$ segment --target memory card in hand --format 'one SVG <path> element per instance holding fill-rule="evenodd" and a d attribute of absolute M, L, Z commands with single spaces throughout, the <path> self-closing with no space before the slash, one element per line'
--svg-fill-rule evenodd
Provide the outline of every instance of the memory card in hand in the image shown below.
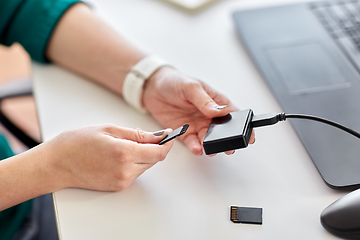
<path fill-rule="evenodd" d="M 187 130 L 189 126 L 189 124 L 186 124 L 178 128 L 167 134 L 167 136 L 159 142 L 159 145 L 162 145 L 167 142 L 185 133 Z"/>

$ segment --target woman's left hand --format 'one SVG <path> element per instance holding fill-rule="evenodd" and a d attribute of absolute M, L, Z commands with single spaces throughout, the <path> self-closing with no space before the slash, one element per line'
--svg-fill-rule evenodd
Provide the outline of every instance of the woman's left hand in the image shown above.
<path fill-rule="evenodd" d="M 225 96 L 219 93 L 203 82 L 188 76 L 169 67 L 163 67 L 154 73 L 146 83 L 142 100 L 145 107 L 156 120 L 165 127 L 175 129 L 187 122 L 190 126 L 188 131 L 180 138 L 193 154 L 197 155 L 201 155 L 203 151 L 202 143 L 212 118 L 224 116 L 231 112 L 239 110 Z M 255 141 L 254 133 L 251 134 L 250 144 Z M 235 151 L 231 151 L 226 154 L 231 154 Z"/>

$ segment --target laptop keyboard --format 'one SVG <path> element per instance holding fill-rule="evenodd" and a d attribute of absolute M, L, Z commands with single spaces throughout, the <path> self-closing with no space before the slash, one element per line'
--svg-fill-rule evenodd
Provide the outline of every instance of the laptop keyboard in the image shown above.
<path fill-rule="evenodd" d="M 356 69 L 360 72 L 360 1 L 356 0 L 340 0 L 336 1 L 316 2 L 310 4 L 311 9 L 330 35 L 343 51 L 350 61 L 354 64 Z"/>

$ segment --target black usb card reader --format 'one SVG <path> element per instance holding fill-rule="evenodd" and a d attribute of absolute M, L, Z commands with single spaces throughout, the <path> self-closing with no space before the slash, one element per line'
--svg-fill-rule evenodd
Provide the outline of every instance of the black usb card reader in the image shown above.
<path fill-rule="evenodd" d="M 289 118 L 303 119 L 321 122 L 340 129 L 360 139 L 360 133 L 340 124 L 323 118 L 310 115 L 300 114 L 270 113 L 254 116 L 252 109 L 234 112 L 233 112 L 223 117 L 213 118 L 211 122 L 203 142 L 203 146 L 207 155 L 228 151 L 247 147 L 252 133 L 253 128 L 272 125 L 277 123 L 280 121 L 284 121 Z"/>
<path fill-rule="evenodd" d="M 233 150 L 247 147 L 249 142 L 252 131 L 251 123 L 253 116 L 253 111 L 250 109 L 246 110 L 234 112 L 223 117 L 215 118 L 212 120 L 205 137 L 203 143 L 204 150 L 207 155 L 212 154 Z"/>

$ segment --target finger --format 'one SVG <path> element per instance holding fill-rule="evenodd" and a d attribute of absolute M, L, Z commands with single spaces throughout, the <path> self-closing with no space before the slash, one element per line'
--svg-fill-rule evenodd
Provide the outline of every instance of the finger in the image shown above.
<path fill-rule="evenodd" d="M 209 96 L 208 92 L 204 89 L 204 86 L 199 82 L 197 82 L 190 85 L 186 89 L 186 95 L 188 99 L 188 101 L 195 105 L 199 110 L 201 112 L 206 116 L 210 118 L 218 117 L 223 116 L 229 113 L 230 112 L 230 108 L 225 104 L 226 105 L 221 105 L 216 102 L 215 102 L 213 98 Z"/>
<path fill-rule="evenodd" d="M 179 138 L 188 148 L 194 155 L 202 155 L 203 153 L 203 148 L 202 143 L 205 136 L 208 128 L 206 127 L 195 125 L 195 129 L 193 128 L 192 128 L 185 134 Z"/>
<path fill-rule="evenodd" d="M 147 132 L 137 128 L 137 129 L 118 127 L 114 125 L 109 125 L 111 126 L 105 126 L 106 130 L 109 134 L 110 135 L 117 138 L 125 139 L 140 143 L 154 143 L 152 144 L 158 143 L 171 131 L 173 130 L 169 129 L 164 129 L 159 131 L 153 132 Z"/>
<path fill-rule="evenodd" d="M 231 155 L 235 153 L 235 150 L 231 150 L 233 151 L 226 151 L 225 154 L 227 155 Z"/>
<path fill-rule="evenodd" d="M 255 132 L 253 129 L 249 142 L 251 144 L 255 143 Z"/>
<path fill-rule="evenodd" d="M 185 138 L 183 138 L 183 142 L 194 155 L 198 155 L 198 156 L 203 154 L 203 148 L 201 144 L 200 143 L 198 136 L 196 134 L 192 133 L 185 136 Z"/>
<path fill-rule="evenodd" d="M 197 129 L 197 134 L 199 141 L 203 142 L 205 137 L 208 130 L 208 127 L 201 126 L 201 127 Z"/>
<path fill-rule="evenodd" d="M 231 102 L 226 96 L 218 92 L 206 84 L 204 83 L 202 83 L 203 87 L 210 97 L 218 104 L 222 106 L 223 105 L 227 105 L 228 108 L 230 112 L 239 111 L 239 107 L 238 109 L 235 105 L 234 106 Z"/>
<path fill-rule="evenodd" d="M 233 151 L 226 151 L 225 154 L 227 155 L 231 155 L 235 153 L 235 150 L 231 150 Z M 207 156 L 212 157 L 213 157 L 217 155 L 218 154 L 211 154 Z"/>

